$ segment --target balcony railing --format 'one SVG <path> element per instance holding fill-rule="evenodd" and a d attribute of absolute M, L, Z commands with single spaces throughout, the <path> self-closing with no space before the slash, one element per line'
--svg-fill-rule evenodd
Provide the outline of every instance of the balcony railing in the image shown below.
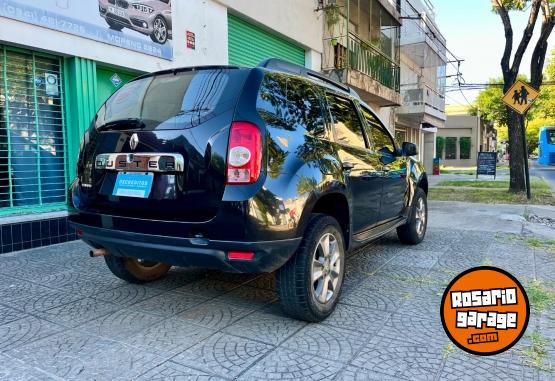
<path fill-rule="evenodd" d="M 371 45 L 363 41 L 354 34 L 350 33 L 348 37 L 328 39 L 324 41 L 324 57 L 323 70 L 342 69 L 350 69 L 358 71 L 370 77 L 385 86 L 398 92 L 400 91 L 400 66 L 391 59 Z M 348 48 L 345 45 L 345 41 Z"/>

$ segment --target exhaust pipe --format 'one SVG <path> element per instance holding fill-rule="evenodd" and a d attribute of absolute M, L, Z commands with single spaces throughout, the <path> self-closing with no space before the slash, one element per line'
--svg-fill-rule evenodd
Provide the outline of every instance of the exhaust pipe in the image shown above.
<path fill-rule="evenodd" d="M 102 248 L 98 249 L 91 249 L 89 253 L 90 257 L 103 257 L 109 255 L 108 251 L 106 249 Z"/>

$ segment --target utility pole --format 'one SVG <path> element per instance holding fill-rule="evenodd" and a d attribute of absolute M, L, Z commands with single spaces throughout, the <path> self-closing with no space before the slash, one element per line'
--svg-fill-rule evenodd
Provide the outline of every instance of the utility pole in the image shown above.
<path fill-rule="evenodd" d="M 530 180 L 528 160 L 528 152 L 526 138 L 526 133 L 525 118 L 528 113 L 524 113 L 519 115 L 519 119 L 521 127 L 522 133 L 522 137 L 524 157 L 524 166 L 526 186 L 527 195 L 527 199 L 530 200 L 531 198 L 531 191 Z"/>

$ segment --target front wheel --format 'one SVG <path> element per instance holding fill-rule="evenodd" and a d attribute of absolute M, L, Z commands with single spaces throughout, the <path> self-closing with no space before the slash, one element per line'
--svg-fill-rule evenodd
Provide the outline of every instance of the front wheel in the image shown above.
<path fill-rule="evenodd" d="M 276 272 L 276 285 L 280 298 L 283 310 L 289 315 L 295 318 L 312 322 L 320 322 L 329 316 L 333 311 L 338 301 L 343 281 L 345 262 L 345 253 L 343 236 L 341 228 L 335 219 L 329 216 L 317 214 L 313 216 L 307 228 L 302 242 L 294 256 L 281 268 Z"/>
<path fill-rule="evenodd" d="M 171 266 L 163 263 L 143 260 L 135 258 L 125 257 L 119 257 L 112 255 L 108 255 L 104 257 L 107 266 L 114 275 L 121 279 L 131 283 L 137 283 L 137 284 L 154 281 L 163 278 L 171 268 Z"/>
<path fill-rule="evenodd" d="M 413 201 L 409 217 L 405 224 L 397 228 L 397 234 L 400 241 L 404 244 L 414 245 L 420 243 L 424 238 L 426 233 L 428 216 L 427 199 L 426 193 L 420 188 L 416 188 L 416 190 Z"/>

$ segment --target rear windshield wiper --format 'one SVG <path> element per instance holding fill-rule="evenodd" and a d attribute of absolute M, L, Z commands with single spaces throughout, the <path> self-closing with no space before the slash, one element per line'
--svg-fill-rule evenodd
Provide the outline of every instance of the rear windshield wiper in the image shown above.
<path fill-rule="evenodd" d="M 96 128 L 98 131 L 117 130 L 122 130 L 132 128 L 137 129 L 141 129 L 145 127 L 145 124 L 142 119 L 138 118 L 128 118 L 124 119 L 121 119 L 110 121 Z"/>

